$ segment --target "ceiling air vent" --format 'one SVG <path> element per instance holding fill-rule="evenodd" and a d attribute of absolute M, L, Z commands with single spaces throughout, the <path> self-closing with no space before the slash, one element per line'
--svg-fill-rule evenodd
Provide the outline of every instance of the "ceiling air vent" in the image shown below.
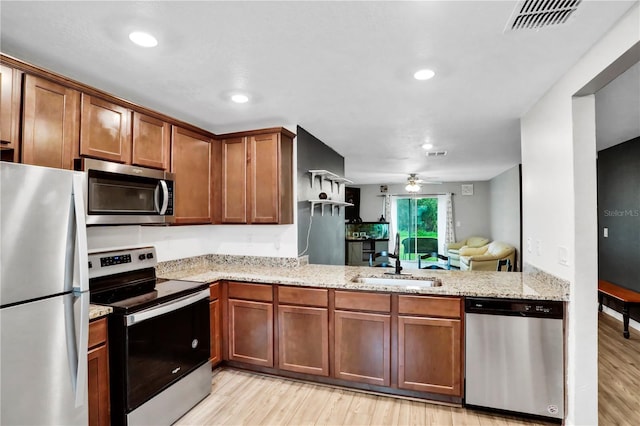
<path fill-rule="evenodd" d="M 511 18 L 508 22 L 505 30 L 533 29 L 538 30 L 548 26 L 565 24 L 580 4 L 582 0 L 522 0 L 517 3 Z"/>
<path fill-rule="evenodd" d="M 426 156 L 429 157 L 441 157 L 446 155 L 447 153 L 447 151 L 428 151 L 430 152 L 426 152 Z"/>

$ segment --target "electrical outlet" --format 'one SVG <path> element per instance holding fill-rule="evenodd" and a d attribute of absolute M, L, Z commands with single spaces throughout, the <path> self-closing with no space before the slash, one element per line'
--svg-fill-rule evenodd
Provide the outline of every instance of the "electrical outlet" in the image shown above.
<path fill-rule="evenodd" d="M 456 221 L 456 227 L 460 227 L 461 226 L 461 222 L 460 221 Z"/>
<path fill-rule="evenodd" d="M 604 228 L 603 229 L 603 236 L 604 238 L 608 238 L 608 228 L 606 227 Z"/>
<path fill-rule="evenodd" d="M 541 242 L 540 240 L 536 240 L 535 247 L 535 251 L 537 256 L 541 256 Z"/>
<path fill-rule="evenodd" d="M 532 252 L 532 242 L 531 238 L 527 238 L 526 245 L 528 254 Z"/>

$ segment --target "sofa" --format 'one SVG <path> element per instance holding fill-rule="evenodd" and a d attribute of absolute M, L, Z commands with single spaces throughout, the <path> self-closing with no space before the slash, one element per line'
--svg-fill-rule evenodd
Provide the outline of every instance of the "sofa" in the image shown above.
<path fill-rule="evenodd" d="M 460 268 L 460 256 L 459 252 L 462 247 L 472 247 L 470 248 L 481 247 L 487 245 L 490 241 L 489 239 L 482 237 L 474 236 L 458 242 L 450 243 L 445 246 L 445 252 L 449 260 L 450 266 L 452 266 Z"/>
<path fill-rule="evenodd" d="M 515 260 L 515 247 L 503 242 L 495 241 L 481 247 L 462 247 L 459 252 L 460 256 L 460 271 L 497 271 L 498 260 L 509 259 L 512 265 Z"/>

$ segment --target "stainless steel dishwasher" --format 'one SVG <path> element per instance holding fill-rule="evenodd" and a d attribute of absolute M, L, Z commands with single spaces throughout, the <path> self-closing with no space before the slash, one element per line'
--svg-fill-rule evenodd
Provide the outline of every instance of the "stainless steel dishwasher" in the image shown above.
<path fill-rule="evenodd" d="M 484 298 L 466 298 L 465 303 L 465 405 L 503 410 L 556 419 L 562 419 L 564 415 L 563 324 L 564 302 Z"/>

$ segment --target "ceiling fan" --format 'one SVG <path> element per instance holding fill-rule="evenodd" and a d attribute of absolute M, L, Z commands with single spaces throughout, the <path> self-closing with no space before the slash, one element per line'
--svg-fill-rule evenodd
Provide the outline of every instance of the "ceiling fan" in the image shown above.
<path fill-rule="evenodd" d="M 424 181 L 418 178 L 416 173 L 411 173 L 408 178 L 407 180 L 407 184 L 405 187 L 406 192 L 414 193 L 418 192 L 421 188 L 420 184 L 425 182 Z"/>

